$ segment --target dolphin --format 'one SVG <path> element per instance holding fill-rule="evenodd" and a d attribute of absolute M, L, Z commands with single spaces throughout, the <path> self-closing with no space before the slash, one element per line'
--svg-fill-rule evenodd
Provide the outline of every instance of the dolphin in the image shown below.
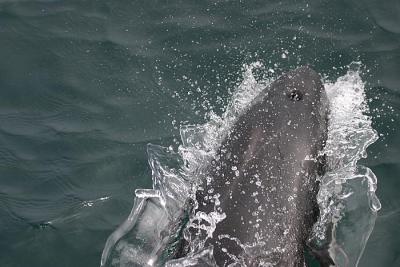
<path fill-rule="evenodd" d="M 308 248 L 307 240 L 319 215 L 319 210 L 316 197 L 319 189 L 318 177 L 324 174 L 325 168 L 324 156 L 321 152 L 327 139 L 328 103 L 320 76 L 307 65 L 285 73 L 264 90 L 250 107 L 237 120 L 218 149 L 215 157 L 206 172 L 206 179 L 199 185 L 195 194 L 195 204 L 192 211 L 192 221 L 187 229 L 190 239 L 202 242 L 204 247 L 212 247 L 214 260 L 218 266 L 285 266 L 302 267 L 306 266 L 306 254 L 313 254 L 322 266 L 335 265 L 327 252 L 320 253 Z M 201 220 L 214 213 L 222 218 L 214 227 L 212 236 L 206 234 L 202 225 L 210 225 L 210 220 Z"/>

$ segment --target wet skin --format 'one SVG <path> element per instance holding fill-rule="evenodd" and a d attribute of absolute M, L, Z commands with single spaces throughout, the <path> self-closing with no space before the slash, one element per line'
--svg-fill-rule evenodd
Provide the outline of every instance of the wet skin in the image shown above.
<path fill-rule="evenodd" d="M 194 210 L 194 214 L 200 212 L 208 213 L 216 211 L 226 217 L 216 225 L 212 238 L 205 238 L 201 230 L 191 227 L 190 231 L 192 238 L 204 239 L 205 247 L 213 245 L 214 257 L 218 266 L 226 266 L 235 261 L 248 266 L 265 266 L 267 262 L 277 266 L 305 266 L 305 257 L 306 243 L 312 228 L 318 217 L 318 206 L 316 200 L 318 189 L 317 177 L 323 173 L 323 163 L 319 154 L 325 143 L 327 136 L 327 102 L 323 85 L 319 75 L 307 65 L 283 75 L 269 86 L 237 121 L 218 150 L 215 159 L 212 163 L 207 174 L 208 178 L 199 188 L 196 195 L 197 205 Z"/>

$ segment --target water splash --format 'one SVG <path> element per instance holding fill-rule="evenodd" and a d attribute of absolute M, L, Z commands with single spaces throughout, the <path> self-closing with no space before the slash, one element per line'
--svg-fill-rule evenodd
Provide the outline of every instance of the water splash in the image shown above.
<path fill-rule="evenodd" d="M 340 266 L 357 266 L 375 222 L 377 211 L 382 207 L 375 193 L 377 185 L 377 178 L 369 168 L 356 164 L 360 159 L 367 157 L 366 148 L 378 139 L 378 135 L 371 125 L 371 119 L 368 115 L 369 109 L 366 102 L 365 85 L 360 76 L 361 62 L 353 62 L 349 67 L 348 73 L 341 77 L 335 82 L 325 82 L 325 87 L 331 108 L 330 112 L 327 143 L 323 152 L 327 155 L 329 170 L 321 179 L 321 184 L 318 199 L 321 214 L 319 220 L 314 227 L 314 233 L 310 241 L 318 246 L 326 246 L 330 241 L 330 251 L 336 263 Z M 328 228 L 333 230 L 333 236 L 324 236 L 328 232 Z"/>
<path fill-rule="evenodd" d="M 173 149 L 148 144 L 149 163 L 152 169 L 153 189 L 136 190 L 135 204 L 127 220 L 108 238 L 102 255 L 101 266 L 107 266 L 215 266 L 212 256 L 212 247 L 204 247 L 204 242 L 193 240 L 183 230 L 183 225 L 189 220 L 186 203 L 201 181 L 206 179 L 206 168 L 214 157 L 218 147 L 236 120 L 271 82 L 270 80 L 257 81 L 253 75 L 253 71 L 265 68 L 261 63 L 257 62 L 243 66 L 242 81 L 235 90 L 225 112 L 220 117 L 210 111 L 208 123 L 201 125 L 182 125 L 180 129 L 181 143 L 176 153 Z M 360 76 L 360 63 L 354 63 L 349 66 L 349 72 L 334 82 L 326 81 L 325 86 L 331 108 L 328 138 L 324 153 L 328 155 L 329 170 L 321 180 L 321 187 L 318 197 L 321 213 L 319 221 L 315 224 L 310 243 L 317 248 L 329 245 L 331 253 L 338 266 L 357 266 L 359 260 L 375 222 L 376 213 L 380 208 L 380 203 L 375 194 L 377 179 L 370 169 L 357 165 L 358 160 L 366 156 L 366 148 L 377 140 L 377 134 L 372 128 L 365 97 L 364 84 Z M 216 210 L 210 214 L 198 214 L 197 219 L 201 218 L 201 223 L 190 220 L 189 224 L 197 223 L 207 236 L 211 235 L 216 224 L 225 216 Z M 193 242 L 192 249 L 186 257 L 168 261 L 182 236 Z M 332 229 L 332 235 L 327 236 L 328 229 Z"/>

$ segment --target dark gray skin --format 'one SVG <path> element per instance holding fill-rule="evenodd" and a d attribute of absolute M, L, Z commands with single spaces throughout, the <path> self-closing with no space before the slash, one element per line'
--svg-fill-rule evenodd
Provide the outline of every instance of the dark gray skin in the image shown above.
<path fill-rule="evenodd" d="M 215 210 L 226 215 L 225 219 L 218 223 L 212 237 L 205 240 L 205 246 L 213 245 L 214 257 L 218 266 L 226 266 L 232 263 L 235 257 L 241 261 L 240 266 L 267 266 L 266 261 L 276 266 L 293 266 L 304 267 L 306 244 L 312 228 L 318 217 L 319 211 L 316 199 L 318 188 L 317 176 L 323 173 L 323 163 L 319 154 L 325 144 L 327 136 L 327 102 L 324 88 L 319 75 L 308 66 L 303 66 L 282 76 L 269 86 L 237 121 L 217 152 L 217 156 L 209 168 L 208 181 L 201 185 L 196 195 L 197 205 L 193 211 L 209 213 Z M 190 228 L 191 237 L 204 238 L 198 229 Z M 324 259 L 320 257 L 321 265 L 326 266 L 333 263 L 330 258 Z M 238 243 L 256 245 L 251 249 L 245 251 Z M 212 198 L 219 193 L 219 204 Z"/>

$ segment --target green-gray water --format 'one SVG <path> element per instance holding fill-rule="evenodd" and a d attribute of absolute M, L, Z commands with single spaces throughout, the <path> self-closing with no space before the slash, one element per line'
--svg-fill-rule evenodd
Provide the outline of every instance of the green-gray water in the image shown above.
<path fill-rule="evenodd" d="M 321 73 L 333 79 L 343 74 L 350 62 L 361 59 L 374 128 L 382 135 L 369 149 L 369 156 L 363 163 L 373 169 L 379 180 L 377 193 L 383 205 L 359 266 L 400 266 L 400 179 L 399 136 L 400 80 L 400 1 L 181 1 L 4 1 L 0 2 L 0 266 L 98 266 L 106 238 L 127 216 L 132 206 L 134 189 L 151 187 L 151 174 L 147 163 L 146 144 L 150 142 L 168 146 L 176 142 L 180 122 L 203 123 L 210 108 L 219 114 L 227 103 L 230 93 L 241 77 L 243 63 L 261 61 L 277 73 L 309 62 Z"/>

